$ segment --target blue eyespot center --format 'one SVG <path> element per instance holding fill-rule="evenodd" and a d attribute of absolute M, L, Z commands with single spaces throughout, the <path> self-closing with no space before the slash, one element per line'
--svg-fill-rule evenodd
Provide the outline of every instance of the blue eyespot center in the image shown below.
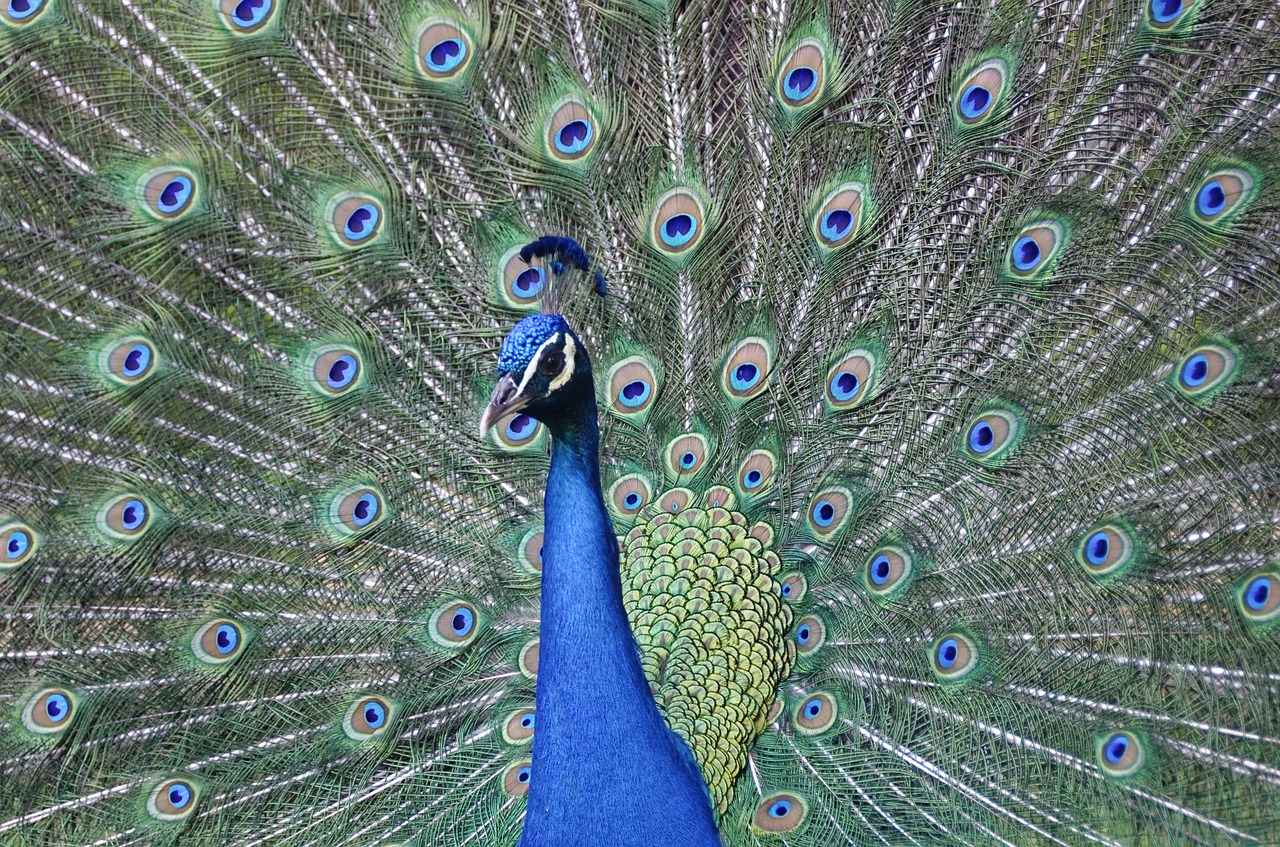
<path fill-rule="evenodd" d="M 363 713 L 363 719 L 370 728 L 377 729 L 383 724 L 386 718 L 386 713 L 384 707 L 378 703 L 373 701 L 369 701 L 364 704 Z"/>
<path fill-rule="evenodd" d="M 1105 564 L 1109 550 L 1109 541 L 1106 531 L 1100 531 L 1093 533 L 1085 542 L 1085 555 L 1090 564 L 1097 566 Z"/>
<path fill-rule="evenodd" d="M 832 503 L 825 499 L 817 502 L 811 511 L 811 516 L 814 522 L 819 526 L 824 528 L 829 526 L 834 522 L 836 511 Z"/>
<path fill-rule="evenodd" d="M 805 717 L 812 719 L 817 717 L 822 711 L 822 701 L 815 697 L 806 703 L 803 710 Z"/>
<path fill-rule="evenodd" d="M 464 607 L 460 607 L 455 611 L 450 624 L 455 635 L 459 637 L 465 637 L 471 632 L 474 626 L 474 614 L 471 610 Z"/>
<path fill-rule="evenodd" d="M 946 638 L 939 645 L 937 649 L 937 660 L 939 665 L 945 669 L 951 669 L 956 663 L 959 653 L 959 646 L 956 638 Z"/>
<path fill-rule="evenodd" d="M 1202 353 L 1193 356 L 1186 360 L 1181 371 L 1181 380 L 1188 386 L 1193 388 L 1198 387 L 1204 383 L 1208 377 L 1209 365 L 1207 356 Z"/>
<path fill-rule="evenodd" d="M 169 803 L 177 810 L 187 805 L 191 798 L 191 789 L 184 783 L 179 782 L 170 786 L 167 793 Z"/>
<path fill-rule="evenodd" d="M 531 768 L 528 766 L 522 766 L 517 773 L 517 781 L 521 783 L 529 783 L 531 776 Z"/>
<path fill-rule="evenodd" d="M 365 527 L 377 517 L 380 506 L 377 496 L 370 492 L 366 492 L 358 499 L 353 508 L 352 515 L 352 521 L 358 527 Z"/>
<path fill-rule="evenodd" d="M 514 416 L 506 428 L 506 433 L 509 438 L 514 441 L 519 441 L 531 436 L 536 426 L 536 420 L 525 414 L 521 413 Z"/>
<path fill-rule="evenodd" d="M 960 100 L 960 111 L 966 118 L 973 119 L 980 117 L 988 110 L 992 102 L 991 92 L 985 87 L 976 84 L 970 86 L 963 91 Z"/>
<path fill-rule="evenodd" d="M 378 207 L 371 203 L 364 203 L 352 212 L 345 221 L 343 231 L 346 238 L 351 241 L 356 242 L 366 240 L 375 233 L 380 217 Z"/>
<path fill-rule="evenodd" d="M 68 699 L 63 694 L 51 694 L 46 698 L 45 705 L 45 713 L 49 720 L 53 722 L 60 722 L 66 718 L 70 710 Z"/>
<path fill-rule="evenodd" d="M 630 509 L 638 508 L 641 502 L 641 498 L 639 494 L 635 492 L 628 493 L 624 500 L 625 505 Z"/>
<path fill-rule="evenodd" d="M 745 476 L 744 482 L 747 488 L 756 488 L 761 482 L 763 477 L 760 471 L 752 468 Z"/>
<path fill-rule="evenodd" d="M 348 353 L 337 358 L 330 367 L 326 376 L 326 383 L 330 389 L 343 389 L 352 383 L 358 374 L 358 365 L 354 357 Z"/>
<path fill-rule="evenodd" d="M 682 468 L 689 469 L 695 464 L 697 456 L 691 451 L 690 452 L 686 452 L 681 456 L 680 461 Z"/>
<path fill-rule="evenodd" d="M 162 191 L 157 202 L 157 206 L 160 212 L 167 214 L 171 214 L 178 211 L 186 205 L 192 193 L 193 187 L 192 181 L 187 176 L 176 176 L 168 182 Z"/>
<path fill-rule="evenodd" d="M 970 448 L 976 453 L 987 453 L 992 447 L 995 440 L 995 435 L 991 426 L 986 421 L 979 421 L 970 429 L 969 442 Z"/>
<path fill-rule="evenodd" d="M 802 624 L 797 631 L 797 641 L 802 646 L 807 645 L 810 639 L 811 631 L 808 624 Z"/>
<path fill-rule="evenodd" d="M 794 68 L 788 72 L 784 81 L 784 94 L 788 100 L 795 101 L 802 100 L 813 92 L 819 77 L 813 68 L 802 66 Z"/>
<path fill-rule="evenodd" d="M 1122 734 L 1116 734 L 1109 739 L 1104 748 L 1104 755 L 1108 762 L 1112 764 L 1119 764 L 1124 757 L 1129 747 L 1129 741 L 1128 737 Z"/>
<path fill-rule="evenodd" d="M 1251 581 L 1244 593 L 1245 604 L 1253 611 L 1263 611 L 1270 597 L 1272 589 L 1271 578 L 1266 576 L 1260 576 Z"/>
<path fill-rule="evenodd" d="M 8 16 L 14 20 L 22 20 L 29 17 L 43 6 L 45 0 L 10 0 L 8 7 Z"/>
<path fill-rule="evenodd" d="M 786 799 L 781 799 L 773 803 L 768 810 L 769 816 L 775 818 L 784 818 L 789 814 L 792 808 L 792 803 Z"/>
<path fill-rule="evenodd" d="M 456 69 L 465 59 L 467 52 L 467 47 L 461 39 L 455 38 L 449 38 L 436 43 L 428 52 L 424 58 L 425 63 L 430 70 L 437 73 L 446 73 Z"/>
<path fill-rule="evenodd" d="M 733 388 L 738 391 L 744 391 L 749 389 L 755 385 L 759 380 L 760 372 L 759 368 L 754 364 L 749 362 L 738 365 L 733 372 L 730 380 Z"/>
<path fill-rule="evenodd" d="M 237 630 L 234 626 L 227 624 L 222 624 L 217 629 L 215 636 L 215 642 L 217 650 L 224 655 L 231 653 L 238 646 L 239 634 Z"/>
<path fill-rule="evenodd" d="M 781 589 L 781 593 L 784 598 L 790 596 L 793 590 L 793 587 L 791 583 L 784 583 Z"/>
<path fill-rule="evenodd" d="M 9 535 L 6 545 L 6 556 L 10 559 L 16 559 L 21 557 L 30 547 L 30 536 L 24 531 L 14 529 Z"/>
<path fill-rule="evenodd" d="M 629 382 L 623 387 L 620 393 L 620 400 L 626 407 L 637 407 L 647 401 L 651 393 L 651 388 L 648 381 L 638 379 Z"/>
<path fill-rule="evenodd" d="M 1041 248 L 1031 236 L 1024 236 L 1016 241 L 1012 249 L 1012 257 L 1014 265 L 1018 270 L 1025 271 L 1033 269 L 1039 262 L 1041 257 Z"/>
<path fill-rule="evenodd" d="M 584 120 L 579 118 L 568 123 L 555 134 L 555 147 L 563 153 L 570 154 L 579 153 L 589 145 L 594 133 L 591 124 Z"/>
<path fill-rule="evenodd" d="M 247 29 L 255 27 L 264 21 L 272 9 L 273 0 L 242 0 L 235 7 L 232 14 L 232 23 L 243 29 Z"/>
<path fill-rule="evenodd" d="M 521 718 L 520 723 L 521 727 L 527 729 L 535 727 L 535 717 L 534 713 L 526 713 Z"/>
<path fill-rule="evenodd" d="M 662 240 L 669 246 L 678 247 L 688 243 L 694 236 L 697 230 L 697 221 L 690 215 L 686 213 L 679 213 L 667 219 L 663 224 L 661 231 Z"/>
<path fill-rule="evenodd" d="M 121 512 L 121 522 L 124 529 L 130 531 L 137 529 L 146 521 L 147 511 L 145 504 L 141 500 L 135 499 L 130 499 L 124 506 Z"/>
<path fill-rule="evenodd" d="M 1158 23 L 1168 23 L 1180 16 L 1183 10 L 1183 5 L 1182 0 L 1151 0 L 1150 8 L 1153 19 Z"/>
<path fill-rule="evenodd" d="M 1203 185 L 1197 194 L 1197 207 L 1200 213 L 1207 217 L 1214 217 L 1222 213 L 1226 206 L 1226 193 L 1220 181 L 1214 179 Z"/>
<path fill-rule="evenodd" d="M 545 270 L 539 266 L 523 270 L 513 281 L 513 289 L 518 296 L 526 298 L 536 296 L 545 286 Z"/>
<path fill-rule="evenodd" d="M 891 573 L 891 565 L 888 556 L 884 554 L 880 554 L 873 559 L 870 570 L 871 581 L 876 585 L 882 585 L 886 583 Z"/>
<path fill-rule="evenodd" d="M 852 228 L 854 220 L 852 213 L 846 209 L 835 209 L 824 214 L 821 221 L 820 228 L 823 237 L 829 241 L 838 241 L 848 235 Z"/>
<path fill-rule="evenodd" d="M 841 371 L 834 376 L 829 385 L 831 393 L 835 400 L 842 402 L 849 400 L 856 396 L 860 388 L 860 382 L 857 376 L 851 372 Z"/>
<path fill-rule="evenodd" d="M 146 372 L 151 364 L 152 352 L 149 345 L 140 342 L 133 345 L 125 355 L 122 366 L 122 375 L 128 378 L 135 378 Z"/>

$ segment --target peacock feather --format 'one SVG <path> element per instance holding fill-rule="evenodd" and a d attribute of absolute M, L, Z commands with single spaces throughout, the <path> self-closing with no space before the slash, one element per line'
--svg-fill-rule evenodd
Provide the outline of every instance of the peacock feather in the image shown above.
<path fill-rule="evenodd" d="M 509 3 L 275 0 L 0 0 L 0 843 L 19 845 L 852 844 L 859 845 L 1280 845 L 1280 6 L 1272 0 L 1141 0 L 831 3 L 620 0 Z"/>

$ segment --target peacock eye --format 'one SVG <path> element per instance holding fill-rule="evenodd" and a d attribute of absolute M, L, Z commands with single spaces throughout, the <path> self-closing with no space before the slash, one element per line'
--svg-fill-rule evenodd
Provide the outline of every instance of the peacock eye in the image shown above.
<path fill-rule="evenodd" d="M 563 352 L 557 351 L 550 351 L 542 356 L 539 361 L 537 369 L 542 376 L 553 377 L 559 374 L 564 367 L 565 359 Z"/>

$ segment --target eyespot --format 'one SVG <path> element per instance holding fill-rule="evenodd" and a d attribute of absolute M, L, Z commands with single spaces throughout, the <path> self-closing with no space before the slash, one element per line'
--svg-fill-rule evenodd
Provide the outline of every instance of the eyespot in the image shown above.
<path fill-rule="evenodd" d="M 150 171 L 142 177 L 141 188 L 143 207 L 152 217 L 166 221 L 174 221 L 195 208 L 198 197 L 198 183 L 194 174 L 187 170 L 171 167 L 166 167 Z"/>
<path fill-rule="evenodd" d="M 737 485 L 740 492 L 745 496 L 756 496 L 767 490 L 772 486 L 776 464 L 776 458 L 770 450 L 759 449 L 751 452 L 746 456 L 738 470 L 737 477 Z"/>
<path fill-rule="evenodd" d="M 985 464 L 993 464 L 1001 457 L 1013 448 L 1020 439 L 1021 429 L 1019 420 L 1012 412 L 1001 410 L 992 410 L 979 416 L 970 424 L 965 440 L 965 450 L 970 457 Z"/>
<path fill-rule="evenodd" d="M 506 250 L 498 264 L 498 273 L 496 277 L 496 288 L 499 300 L 509 308 L 527 311 L 537 308 L 547 284 L 547 271 L 543 266 L 529 263 L 520 257 L 520 251 L 523 243 Z"/>
<path fill-rule="evenodd" d="M 668 514 L 678 514 L 688 508 L 693 500 L 693 492 L 685 488 L 676 488 L 668 491 L 663 494 L 659 502 L 659 509 Z"/>
<path fill-rule="evenodd" d="M 140 336 L 130 336 L 110 343 L 99 355 L 99 367 L 104 376 L 111 381 L 120 385 L 131 386 L 141 383 L 155 373 L 159 360 L 152 342 Z"/>
<path fill-rule="evenodd" d="M 817 205 L 817 210 L 811 221 L 811 230 L 820 247 L 831 250 L 850 244 L 859 231 L 862 217 L 866 187 L 863 183 L 851 181 L 843 183 L 827 193 Z"/>
<path fill-rule="evenodd" d="M 222 617 L 205 622 L 196 632 L 191 641 L 191 649 L 197 659 L 207 664 L 218 665 L 232 661 L 240 655 L 245 643 L 245 633 L 236 622 Z"/>
<path fill-rule="evenodd" d="M 13 522 L 0 526 L 0 563 L 0 573 L 17 568 L 33 556 L 40 543 L 40 538 L 30 526 L 20 522 Z"/>
<path fill-rule="evenodd" d="M 542 441 L 543 427 L 537 420 L 522 412 L 516 412 L 499 419 L 493 430 L 493 436 L 499 446 L 509 450 L 524 450 L 533 448 Z"/>
<path fill-rule="evenodd" d="M 535 528 L 528 531 L 522 540 L 518 552 L 518 556 L 521 567 L 529 574 L 541 574 L 543 566 L 542 552 L 544 541 L 544 533 L 541 528 Z"/>
<path fill-rule="evenodd" d="M 648 479 L 644 475 L 636 473 L 621 477 L 610 487 L 608 501 L 615 518 L 624 523 L 629 523 L 652 498 L 652 488 Z"/>
<path fill-rule="evenodd" d="M 224 19 L 232 31 L 239 34 L 249 34 L 260 31 L 270 23 L 274 17 L 276 8 L 275 0 L 219 0 L 220 8 Z"/>
<path fill-rule="evenodd" d="M 503 723 L 503 737 L 509 744 L 518 745 L 529 743 L 533 738 L 536 720 L 535 710 L 531 708 L 524 708 L 511 713 Z"/>
<path fill-rule="evenodd" d="M 763 835 L 774 835 L 788 833 L 797 829 L 804 821 L 808 811 L 806 802 L 798 795 L 791 793 L 775 793 L 764 798 L 758 806 L 752 821 L 753 828 Z"/>
<path fill-rule="evenodd" d="M 1174 387 L 1185 396 L 1196 398 L 1210 395 L 1227 384 L 1234 375 L 1237 359 L 1235 353 L 1227 347 L 1216 344 L 1205 344 L 1195 348 L 1182 359 L 1177 368 L 1174 378 Z"/>
<path fill-rule="evenodd" d="M 527 795 L 531 778 L 531 761 L 526 759 L 511 764 L 504 772 L 503 779 L 503 789 L 510 797 L 521 797 Z"/>
<path fill-rule="evenodd" d="M 803 599 L 807 592 L 807 580 L 801 572 L 794 571 L 783 576 L 780 581 L 780 593 L 783 599 L 791 603 L 797 602 Z"/>
<path fill-rule="evenodd" d="M 1254 624 L 1273 623 L 1280 620 L 1280 579 L 1275 574 L 1265 572 L 1252 575 L 1245 580 L 1237 591 L 1237 607 L 1247 622 Z"/>
<path fill-rule="evenodd" d="M 760 337 L 748 337 L 738 342 L 726 358 L 722 374 L 721 386 L 730 399 L 744 401 L 758 395 L 767 387 L 772 364 L 773 350 L 767 341 Z"/>
<path fill-rule="evenodd" d="M 950 632 L 938 638 L 933 644 L 930 651 L 931 664 L 936 677 L 946 682 L 958 681 L 971 675 L 978 666 L 979 654 L 977 645 L 971 637 L 961 632 Z"/>
<path fill-rule="evenodd" d="M 800 619 L 795 626 L 794 635 L 798 655 L 810 655 L 820 648 L 825 641 L 825 626 L 822 620 L 815 615 L 809 615 Z"/>
<path fill-rule="evenodd" d="M 367 194 L 350 192 L 339 195 L 330 201 L 330 211 L 327 219 L 331 234 L 339 246 L 351 249 L 366 246 L 374 242 L 382 230 L 384 219 L 383 207 L 379 201 Z"/>
<path fill-rule="evenodd" d="M 868 350 L 857 349 L 848 352 L 830 368 L 827 375 L 825 399 L 827 408 L 832 411 L 839 411 L 855 407 L 864 401 L 871 393 L 875 376 L 876 356 Z"/>
<path fill-rule="evenodd" d="M 833 486 L 821 490 L 814 495 L 809 504 L 806 514 L 809 528 L 820 540 L 834 536 L 846 523 L 850 513 L 850 508 L 853 500 L 852 493 L 846 488 L 839 486 Z"/>
<path fill-rule="evenodd" d="M 330 525 L 342 535 L 348 537 L 365 533 L 383 521 L 385 517 L 384 498 L 378 490 L 370 486 L 358 486 L 340 493 L 332 499 L 329 512 Z"/>
<path fill-rule="evenodd" d="M 657 203 L 650 222 L 651 245 L 660 252 L 672 256 L 678 256 L 692 250 L 702 239 L 706 231 L 705 210 L 701 199 L 688 188 L 675 188 L 664 194 Z"/>
<path fill-rule="evenodd" d="M 441 81 L 456 78 L 467 69 L 474 51 L 472 40 L 463 29 L 447 21 L 433 20 L 422 24 L 417 41 L 418 70 L 430 81 Z"/>
<path fill-rule="evenodd" d="M 1117 523 L 1109 523 L 1097 527 L 1086 534 L 1076 549 L 1076 558 L 1090 576 L 1109 584 L 1121 575 L 1136 560 L 1136 543 L 1130 527 Z"/>
<path fill-rule="evenodd" d="M 98 528 L 106 534 L 118 540 L 131 541 L 141 536 L 149 526 L 152 518 L 152 510 L 148 501 L 140 496 L 131 494 L 126 494 L 112 498 L 98 511 L 97 522 Z"/>
<path fill-rule="evenodd" d="M 449 601 L 432 614 L 429 623 L 429 631 L 433 639 L 442 646 L 452 649 L 463 647 L 473 642 L 481 628 L 481 620 L 474 606 L 463 600 L 457 599 Z"/>
<path fill-rule="evenodd" d="M 1006 270 L 1015 278 L 1027 280 L 1039 280 L 1048 275 L 1065 243 L 1066 229 L 1061 222 L 1051 220 L 1037 221 L 1022 228 L 1013 240 L 1006 261 Z"/>
<path fill-rule="evenodd" d="M 349 738 L 356 741 L 366 741 L 385 733 L 391 724 L 395 706 L 393 702 L 377 696 L 366 696 L 359 698 L 348 707 L 343 720 L 343 732 Z"/>
<path fill-rule="evenodd" d="M 329 346 L 321 349 L 312 354 L 310 372 L 313 387 L 321 394 L 327 396 L 339 396 L 357 387 L 363 383 L 364 368 L 361 354 L 353 348 L 342 346 Z"/>
<path fill-rule="evenodd" d="M 994 58 L 981 63 L 965 77 L 956 90 L 954 113 L 961 127 L 979 126 L 997 114 L 1007 92 L 1008 65 L 1002 59 Z"/>
<path fill-rule="evenodd" d="M 5 7 L 0 22 L 14 26 L 23 26 L 31 23 L 44 12 L 47 6 L 46 0 L 5 0 Z"/>
<path fill-rule="evenodd" d="M 718 485 L 707 488 L 700 499 L 704 509 L 733 509 L 736 504 L 736 499 L 732 491 L 727 486 Z"/>
<path fill-rule="evenodd" d="M 1227 168 L 1213 172 L 1203 179 L 1196 190 L 1191 206 L 1192 217 L 1203 224 L 1212 226 L 1225 223 L 1241 211 L 1251 198 L 1255 178 L 1248 172 L 1239 168 Z"/>
<path fill-rule="evenodd" d="M 52 687 L 40 690 L 29 699 L 22 713 L 22 723 L 27 730 L 38 735 L 52 735 L 62 732 L 70 726 L 78 704 L 77 699 L 71 691 L 63 688 Z"/>
<path fill-rule="evenodd" d="M 529 679 L 535 679 L 538 673 L 540 650 L 540 642 L 537 637 L 524 644 L 519 654 L 518 664 L 521 674 Z"/>
<path fill-rule="evenodd" d="M 1154 28 L 1160 30 L 1167 30 L 1173 28 L 1184 15 L 1192 3 L 1181 0 L 1150 0 L 1147 6 L 1147 15 L 1149 24 Z"/>
<path fill-rule="evenodd" d="M 593 150 L 597 140 L 597 125 L 594 115 L 584 102 L 576 98 L 568 98 L 554 109 L 546 129 L 546 149 L 549 156 L 555 161 L 570 162 L 581 160 Z"/>
<path fill-rule="evenodd" d="M 838 710 L 835 699 L 823 692 L 815 692 L 801 700 L 794 712 L 793 719 L 796 730 L 805 735 L 820 735 L 832 728 L 835 724 Z"/>
<path fill-rule="evenodd" d="M 668 471 L 676 477 L 688 476 L 698 473 L 704 466 L 709 454 L 709 446 L 706 437 L 698 433 L 688 433 L 675 438 L 668 444 L 666 452 Z"/>
<path fill-rule="evenodd" d="M 781 103 L 788 108 L 801 108 L 814 102 L 822 93 L 825 86 L 825 46 L 817 38 L 806 38 L 797 43 L 783 58 L 775 81 L 776 95 Z"/>
<path fill-rule="evenodd" d="M 864 584 L 872 594 L 882 599 L 893 596 L 905 588 L 913 573 L 913 561 L 911 555 L 901 547 L 885 546 L 874 551 L 867 561 L 864 571 Z"/>
<path fill-rule="evenodd" d="M 147 805 L 148 814 L 155 819 L 168 822 L 176 822 L 189 817 L 197 805 L 198 791 L 193 783 L 184 779 L 173 778 L 163 781 L 153 788 L 148 798 Z"/>
<path fill-rule="evenodd" d="M 1098 736 L 1096 748 L 1097 762 L 1103 774 L 1108 777 L 1122 779 L 1134 776 L 1142 769 L 1146 759 L 1144 745 L 1135 734 L 1125 731 L 1119 731 Z"/>
<path fill-rule="evenodd" d="M 636 419 L 642 422 L 657 396 L 658 380 L 654 367 L 649 360 L 641 356 L 632 356 L 619 362 L 611 367 L 608 375 L 609 395 L 609 410 L 620 417 Z"/>

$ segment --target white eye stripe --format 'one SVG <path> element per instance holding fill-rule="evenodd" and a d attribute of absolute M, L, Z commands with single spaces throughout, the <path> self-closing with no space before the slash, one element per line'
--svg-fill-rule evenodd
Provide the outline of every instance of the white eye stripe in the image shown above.
<path fill-rule="evenodd" d="M 564 363 L 559 374 L 552 381 L 549 387 L 549 391 L 555 391 L 565 384 L 573 375 L 575 363 L 575 345 L 571 339 L 566 338 L 566 342 L 564 346 Z"/>
<path fill-rule="evenodd" d="M 543 353 L 549 347 L 561 340 L 562 334 L 556 333 L 540 346 L 526 368 L 516 392 L 517 396 L 521 395 L 536 372 Z M 574 359 L 572 344 L 566 344 L 566 365 L 551 384 L 548 390 L 554 390 L 564 383 L 572 373 Z"/>

